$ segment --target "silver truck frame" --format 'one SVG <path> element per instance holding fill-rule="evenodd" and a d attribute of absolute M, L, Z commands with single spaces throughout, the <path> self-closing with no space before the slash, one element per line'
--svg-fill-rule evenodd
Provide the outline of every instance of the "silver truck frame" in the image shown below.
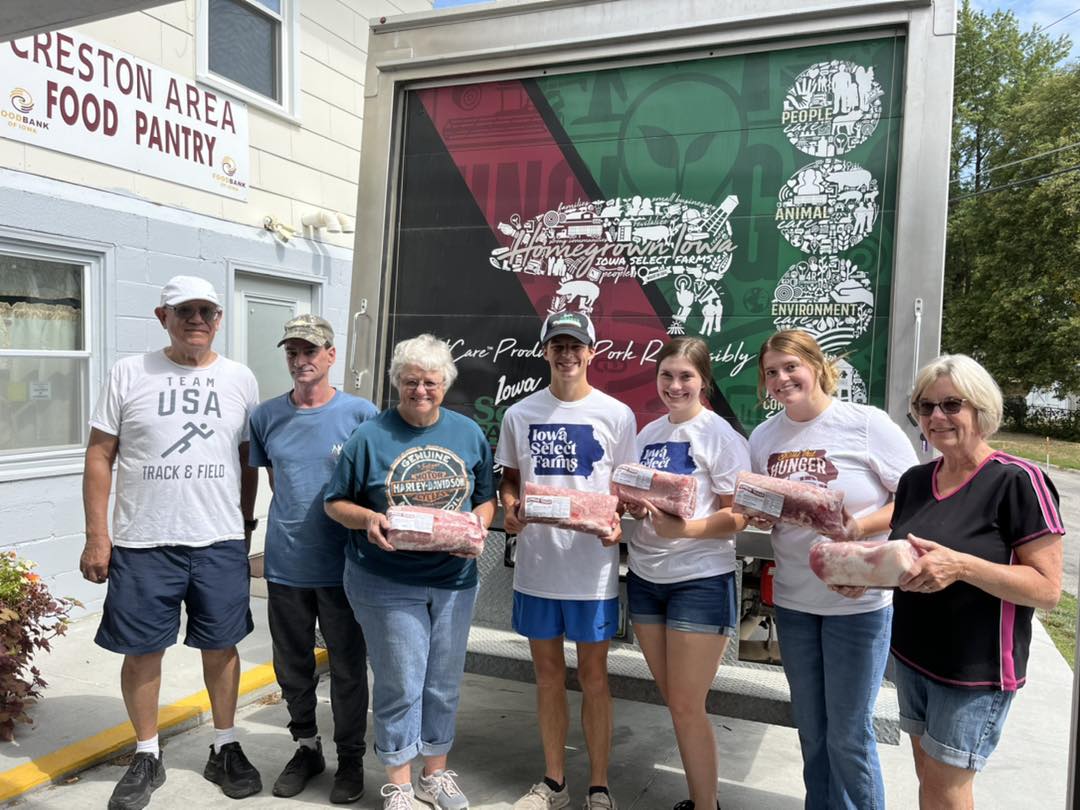
<path fill-rule="evenodd" d="M 903 88 L 904 107 L 897 195 L 886 409 L 924 455 L 914 428 L 907 421 L 907 405 L 917 368 L 939 352 L 952 104 L 952 79 L 953 62 L 957 10 L 952 0 L 667 0 L 504 0 L 498 3 L 382 18 L 372 23 L 369 39 L 348 348 L 349 390 L 379 402 L 383 398 L 389 298 L 387 279 L 392 269 L 405 89 L 750 52 L 793 41 L 809 45 L 900 33 L 906 36 Z M 709 705 L 713 713 L 788 724 L 786 683 L 778 668 L 754 669 L 725 663 L 716 679 Z M 506 631 L 475 626 L 470 642 L 469 670 L 527 680 L 533 679 L 526 642 Z M 658 701 L 639 652 L 628 647 L 612 649 L 612 684 L 615 695 Z M 509 569 L 503 566 L 502 543 L 491 542 L 481 562 L 482 585 L 476 623 L 483 626 L 495 598 L 509 600 Z M 878 711 L 879 740 L 897 742 L 895 694 L 883 689 Z M 759 537 L 740 537 L 739 554 L 766 555 Z"/>

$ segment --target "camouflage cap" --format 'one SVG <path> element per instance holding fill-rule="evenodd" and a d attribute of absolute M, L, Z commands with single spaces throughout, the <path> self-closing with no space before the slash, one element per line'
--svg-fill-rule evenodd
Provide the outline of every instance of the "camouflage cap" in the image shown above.
<path fill-rule="evenodd" d="M 332 346 L 334 339 L 333 327 L 326 319 L 310 313 L 305 313 L 292 318 L 284 324 L 285 334 L 276 346 L 282 346 L 289 339 L 300 339 L 318 346 Z"/>

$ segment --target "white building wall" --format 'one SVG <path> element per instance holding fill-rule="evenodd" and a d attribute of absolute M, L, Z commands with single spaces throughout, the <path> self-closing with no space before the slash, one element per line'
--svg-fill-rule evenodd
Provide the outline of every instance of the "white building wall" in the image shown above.
<path fill-rule="evenodd" d="M 300 218 L 319 208 L 355 217 L 368 18 L 431 9 L 429 0 L 295 0 L 299 4 L 299 108 L 295 121 L 248 104 L 252 169 L 248 201 L 242 202 L 115 167 L 0 138 L 0 254 L 6 237 L 42 245 L 72 243 L 100 255 L 99 277 L 91 280 L 91 306 L 85 310 L 95 329 L 88 404 L 92 407 L 107 369 L 119 358 L 165 346 L 164 332 L 153 316 L 162 283 L 177 273 L 197 274 L 211 280 L 223 296 L 231 293 L 237 271 L 312 281 L 320 291 L 316 310 L 331 320 L 342 339 L 334 383 L 343 383 L 353 235 L 301 229 Z M 76 597 L 92 612 L 100 609 L 106 588 L 85 583 L 77 569 L 83 538 L 81 461 L 71 455 L 47 469 L 20 471 L 0 462 L 0 524 L 6 528 L 0 548 L 13 548 L 36 564 L 55 594 Z M 184 1 L 79 27 L 81 34 L 193 80 L 196 74 L 197 0 Z M 268 215 L 296 228 L 297 235 L 286 244 L 261 226 Z M 215 347 L 227 355 L 237 339 L 228 310 Z"/>

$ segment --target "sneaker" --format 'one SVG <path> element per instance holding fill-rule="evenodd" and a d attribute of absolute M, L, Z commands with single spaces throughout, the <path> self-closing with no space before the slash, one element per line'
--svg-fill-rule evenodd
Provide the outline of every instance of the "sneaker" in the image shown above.
<path fill-rule="evenodd" d="M 108 810 L 140 810 L 150 802 L 151 794 L 166 781 L 166 776 L 161 753 L 157 757 L 149 753 L 136 753 L 127 770 L 116 785 L 108 803 Z"/>
<path fill-rule="evenodd" d="M 321 741 L 317 740 L 315 749 L 300 745 L 275 782 L 272 788 L 272 795 L 279 797 L 292 797 L 300 793 L 305 787 L 309 780 L 325 770 L 325 761 L 322 750 Z"/>
<path fill-rule="evenodd" d="M 467 810 L 469 804 L 467 799 L 455 781 L 456 771 L 443 769 L 435 772 L 428 777 L 421 773 L 415 795 L 419 799 L 430 804 L 438 810 Z"/>
<path fill-rule="evenodd" d="M 384 798 L 383 810 L 414 810 L 415 806 L 413 799 L 414 794 L 413 789 L 411 784 L 384 784 L 379 794 Z"/>
<path fill-rule="evenodd" d="M 582 810 L 617 810 L 617 806 L 614 800 L 608 792 L 595 792 L 587 795 L 582 806 Z"/>
<path fill-rule="evenodd" d="M 513 810 L 559 810 L 570 805 L 568 791 L 565 785 L 561 791 L 555 791 L 543 781 L 532 786 L 528 793 L 518 800 L 513 806 Z"/>
<path fill-rule="evenodd" d="M 220 752 L 215 752 L 212 744 L 210 748 L 210 754 L 203 773 L 204 778 L 220 786 L 224 794 L 229 798 L 240 799 L 261 792 L 262 786 L 260 774 L 248 760 L 244 754 L 238 741 L 223 745 Z"/>
<path fill-rule="evenodd" d="M 334 778 L 334 783 L 330 795 L 330 802 L 336 804 L 349 804 L 357 801 L 364 795 L 364 774 L 361 756 L 338 756 L 338 768 Z"/>

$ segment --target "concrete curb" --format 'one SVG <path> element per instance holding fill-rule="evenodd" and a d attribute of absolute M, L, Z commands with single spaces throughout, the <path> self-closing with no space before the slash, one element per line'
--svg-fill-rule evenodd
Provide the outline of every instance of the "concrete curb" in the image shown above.
<path fill-rule="evenodd" d="M 19 797 L 33 789 L 69 776 L 105 761 L 135 743 L 134 728 L 127 721 L 4 772 L 0 773 L 0 802 L 6 802 Z M 205 688 L 159 709 L 159 736 L 169 737 L 203 724 L 211 719 L 211 709 L 208 694 Z M 268 662 L 251 668 L 241 674 L 237 708 L 247 706 L 278 690 L 273 664 Z M 325 670 L 329 664 L 326 650 L 319 648 L 316 652 L 316 666 L 319 671 Z"/>

